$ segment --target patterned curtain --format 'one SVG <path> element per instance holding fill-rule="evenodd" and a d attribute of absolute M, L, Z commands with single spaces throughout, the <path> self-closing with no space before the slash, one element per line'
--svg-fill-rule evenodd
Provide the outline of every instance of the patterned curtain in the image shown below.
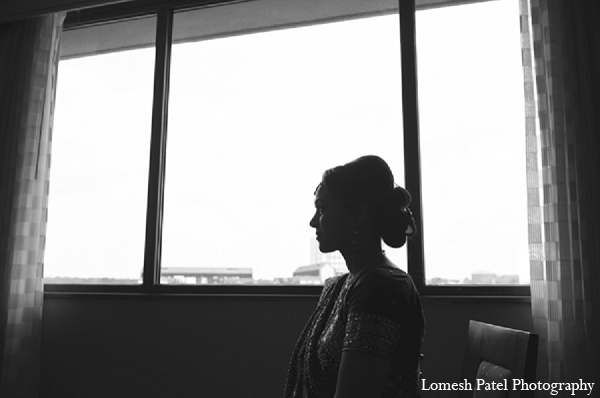
<path fill-rule="evenodd" d="M 529 245 L 531 275 L 532 312 L 535 330 L 540 336 L 538 380 L 556 382 L 599 382 L 600 365 L 600 169 L 600 2 L 596 0 L 520 0 L 526 102 Z"/>
<path fill-rule="evenodd" d="M 8 23 L 0 25 L 0 283 L 0 397 L 37 397 L 39 385 L 39 366 L 43 288 L 43 260 L 47 214 L 50 147 L 60 38 L 64 14 Z"/>

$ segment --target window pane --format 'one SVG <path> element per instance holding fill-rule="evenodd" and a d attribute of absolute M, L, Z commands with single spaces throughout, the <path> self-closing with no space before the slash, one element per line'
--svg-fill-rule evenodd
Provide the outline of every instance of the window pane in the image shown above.
<path fill-rule="evenodd" d="M 127 41 L 115 42 L 114 46 L 104 45 L 102 32 L 130 32 L 130 21 L 91 28 L 97 33 L 89 36 L 85 30 L 66 32 L 65 46 L 77 42 L 78 32 L 81 40 L 67 52 L 72 59 L 60 61 L 52 145 L 52 158 L 47 239 L 45 258 L 45 279 L 47 283 L 140 283 L 143 264 L 154 60 L 154 47 L 117 51 Z M 146 18 L 144 23 L 137 19 L 135 26 L 155 26 L 155 18 Z M 99 48 L 104 55 L 78 56 L 96 53 Z"/>
<path fill-rule="evenodd" d="M 162 283 L 321 283 L 323 278 L 346 267 L 336 265 L 340 258 L 320 255 L 314 246 L 314 230 L 308 225 L 314 211 L 313 194 L 324 170 L 366 154 L 378 154 L 389 162 L 399 184 L 403 184 L 402 132 L 398 14 L 176 44 L 172 53 L 162 263 Z M 179 37 L 191 15 L 176 13 L 174 37 Z M 397 264 L 405 266 L 405 250 L 388 249 L 388 253 Z M 213 21 L 208 10 L 192 11 L 199 27 L 203 18 Z M 300 268 L 322 262 L 330 264 L 312 269 Z M 239 17 L 232 5 L 229 16 Z"/>
<path fill-rule="evenodd" d="M 424 227 L 424 241 L 427 284 L 474 283 L 529 284 L 527 233 L 524 92 L 520 50 L 519 7 L 517 0 L 502 0 L 417 12 L 417 35 Z"/>

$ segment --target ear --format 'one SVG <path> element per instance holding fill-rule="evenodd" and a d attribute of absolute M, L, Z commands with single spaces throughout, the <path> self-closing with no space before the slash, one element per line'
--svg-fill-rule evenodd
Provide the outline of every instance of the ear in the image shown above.
<path fill-rule="evenodd" d="M 370 212 L 369 206 L 364 202 L 360 202 L 360 203 L 356 205 L 354 213 L 354 224 L 358 226 L 358 225 L 362 225 L 366 220 L 367 219 Z"/>

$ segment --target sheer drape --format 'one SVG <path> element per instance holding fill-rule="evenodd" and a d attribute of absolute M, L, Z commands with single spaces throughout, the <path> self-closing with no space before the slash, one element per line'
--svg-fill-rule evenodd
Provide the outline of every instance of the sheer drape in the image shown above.
<path fill-rule="evenodd" d="M 596 0 L 521 0 L 521 13 L 526 94 L 529 243 L 531 274 L 532 312 L 535 331 L 540 334 L 539 380 L 576 382 L 582 379 L 586 382 L 598 382 L 600 337 L 599 319 L 600 309 L 599 249 L 600 245 L 600 143 L 600 50 L 600 3 Z"/>
<path fill-rule="evenodd" d="M 0 25 L 0 282 L 0 351 L 2 355 L 0 365 L 0 397 L 38 397 L 39 365 L 43 292 L 43 259 L 47 213 L 51 135 L 60 37 L 64 15 L 52 15 Z"/>

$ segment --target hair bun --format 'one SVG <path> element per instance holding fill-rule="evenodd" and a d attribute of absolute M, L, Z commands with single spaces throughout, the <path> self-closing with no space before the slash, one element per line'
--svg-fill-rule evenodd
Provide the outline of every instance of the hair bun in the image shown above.
<path fill-rule="evenodd" d="M 381 202 L 380 217 L 379 224 L 381 229 L 380 232 L 382 238 L 388 246 L 396 248 L 403 246 L 407 238 L 411 236 L 416 232 L 415 223 L 412 213 L 408 207 L 411 201 L 411 197 L 408 191 L 397 185 L 393 190 L 389 192 Z"/>

